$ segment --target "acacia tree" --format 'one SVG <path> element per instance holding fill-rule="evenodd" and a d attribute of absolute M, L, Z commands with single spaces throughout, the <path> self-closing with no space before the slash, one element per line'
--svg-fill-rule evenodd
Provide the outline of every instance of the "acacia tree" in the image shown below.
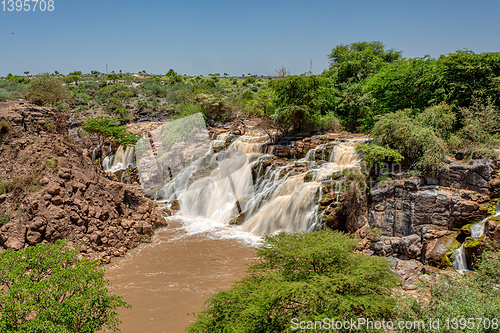
<path fill-rule="evenodd" d="M 188 328 L 188 332 L 297 332 L 291 325 L 293 317 L 299 321 L 313 321 L 328 318 L 342 321 L 357 317 L 367 317 L 375 320 L 390 317 L 395 302 L 391 295 L 392 288 L 396 286 L 396 279 L 386 258 L 368 256 L 364 254 L 354 252 L 358 241 L 340 232 L 327 230 L 310 233 L 281 234 L 265 237 L 265 244 L 257 250 L 260 261 L 249 268 L 249 275 L 237 283 L 230 289 L 221 291 L 207 300 L 205 309 L 197 316 L 197 321 Z"/>
<path fill-rule="evenodd" d="M 118 296 L 111 295 L 107 287 L 108 281 L 104 279 L 104 270 L 99 262 L 88 259 L 78 259 L 79 252 L 75 249 L 68 246 L 67 241 L 60 241 L 52 245 L 40 244 L 17 251 L 8 250 L 0 255 L 0 332 L 7 332 L 94 332 L 106 328 L 118 333 L 118 314 L 115 310 L 119 307 L 130 307 Z"/>
<path fill-rule="evenodd" d="M 275 70 L 277 78 L 284 78 L 290 75 L 290 72 L 287 70 L 285 66 L 281 66 L 281 67 Z"/>

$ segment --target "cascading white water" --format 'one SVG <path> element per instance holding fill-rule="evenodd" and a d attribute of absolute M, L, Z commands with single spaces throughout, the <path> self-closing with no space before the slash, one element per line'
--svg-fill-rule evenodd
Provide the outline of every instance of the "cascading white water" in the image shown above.
<path fill-rule="evenodd" d="M 485 231 L 485 225 L 488 220 L 492 217 L 500 216 L 500 208 L 499 210 L 500 201 L 498 201 L 496 205 L 494 214 L 485 218 L 479 222 L 471 225 L 469 229 L 470 231 L 470 238 L 476 239 L 484 235 Z M 462 273 L 467 270 L 467 259 L 463 245 L 462 244 L 459 248 L 454 251 L 452 256 L 453 260 L 452 266 L 457 272 Z"/>
<path fill-rule="evenodd" d="M 103 170 L 106 172 L 115 172 L 119 170 L 123 170 L 129 167 L 134 165 L 134 147 L 129 146 L 123 147 L 125 146 L 119 146 L 115 154 L 110 154 L 104 158 L 102 162 Z"/>
<path fill-rule="evenodd" d="M 282 173 L 293 168 L 296 163 L 304 163 L 298 160 L 277 168 L 267 168 L 265 174 L 261 174 L 261 164 L 258 169 L 257 184 L 253 181 L 252 170 L 257 164 L 272 157 L 268 155 L 259 153 L 265 137 L 253 136 L 241 136 L 232 142 L 227 150 L 216 153 L 210 152 L 184 169 L 159 191 L 159 198 L 169 201 L 179 199 L 181 216 L 189 218 L 200 218 L 207 219 L 219 226 L 227 226 L 230 220 L 235 218 L 239 215 L 237 200 L 243 213 L 242 231 L 249 232 L 256 235 L 271 234 L 282 231 L 290 232 L 312 230 L 318 226 L 317 208 L 322 181 L 331 179 L 332 172 L 359 165 L 361 156 L 354 149 L 361 141 L 345 141 L 333 147 L 332 160 L 313 170 L 313 179 L 309 182 L 304 182 L 305 173 L 292 176 Z M 218 166 L 207 176 L 199 178 L 188 185 L 190 178 L 205 167 L 214 163 Z"/>
<path fill-rule="evenodd" d="M 454 251 L 452 257 L 453 261 L 452 266 L 456 271 L 462 273 L 468 270 L 467 261 L 466 255 L 465 252 L 463 245 L 462 245 Z"/>

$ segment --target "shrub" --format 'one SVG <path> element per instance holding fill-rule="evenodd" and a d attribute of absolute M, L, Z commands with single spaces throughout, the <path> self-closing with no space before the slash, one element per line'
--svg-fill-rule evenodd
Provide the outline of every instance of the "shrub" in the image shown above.
<path fill-rule="evenodd" d="M 400 154 L 409 160 L 415 162 L 415 167 L 425 173 L 432 175 L 437 175 L 441 170 L 444 158 L 447 152 L 447 148 L 443 140 L 437 136 L 432 128 L 421 125 L 415 118 L 411 117 L 409 111 L 398 111 L 393 113 L 389 113 L 381 117 L 372 129 L 371 134 L 374 138 L 374 144 L 387 147 L 398 150 Z"/>
<path fill-rule="evenodd" d="M 335 320 L 348 320 L 353 317 L 388 318 L 395 303 L 390 296 L 396 281 L 386 258 L 373 257 L 353 252 L 358 241 L 340 232 L 326 231 L 288 234 L 282 233 L 264 238 L 264 245 L 256 251 L 261 261 L 249 267 L 248 275 L 228 290 L 224 290 L 211 297 L 205 304 L 205 308 L 198 316 L 196 322 L 188 327 L 188 332 L 294 332 L 291 319 L 313 321 L 328 318 Z"/>
<path fill-rule="evenodd" d="M 143 82 L 142 85 L 147 95 L 150 95 L 158 97 L 163 97 L 167 95 L 168 93 L 168 89 L 163 85 L 156 80 L 152 79 L 150 79 Z"/>
<path fill-rule="evenodd" d="M 299 132 L 305 129 L 310 129 L 310 119 L 313 114 L 318 114 L 325 115 L 334 110 L 334 101 L 337 93 L 335 89 L 331 87 L 332 81 L 330 79 L 313 75 L 311 76 L 292 76 L 269 82 L 269 86 L 275 94 L 275 102 L 277 106 L 274 118 L 276 123 L 282 125 L 284 129 L 292 130 Z"/>
<path fill-rule="evenodd" d="M 452 107 L 443 102 L 441 104 L 429 107 L 425 109 L 422 113 L 417 116 L 417 119 L 422 125 L 433 128 L 434 132 L 439 136 L 444 139 L 448 138 L 452 131 L 453 131 L 456 119 L 456 114 L 452 111 Z"/>
<path fill-rule="evenodd" d="M 500 110 L 496 107 L 491 99 L 489 99 L 484 103 L 477 99 L 475 99 L 470 107 L 464 107 L 459 109 L 462 119 L 463 129 L 462 127 L 461 134 L 463 138 L 472 142 L 487 143 L 489 142 L 492 135 L 500 133 Z"/>
<path fill-rule="evenodd" d="M 364 154 L 362 164 L 365 166 L 370 166 L 376 164 L 380 167 L 380 170 L 382 170 L 385 162 L 395 162 L 397 163 L 403 160 L 405 158 L 396 150 L 392 149 L 373 144 L 362 144 L 356 148 L 356 151 Z"/>
<path fill-rule="evenodd" d="M 121 91 L 126 91 L 127 89 L 123 84 L 119 83 L 118 84 L 106 85 L 99 89 L 96 94 L 96 97 L 101 100 L 104 100 L 108 98 L 112 97 L 117 93 Z"/>
<path fill-rule="evenodd" d="M 200 105 L 193 103 L 184 103 L 177 106 L 173 115 L 172 116 L 173 119 L 177 119 L 189 116 L 198 113 L 203 113 L 203 110 Z"/>
<path fill-rule="evenodd" d="M 119 323 L 117 307 L 128 307 L 121 297 L 112 295 L 106 287 L 108 283 L 104 278 L 104 270 L 99 262 L 88 259 L 77 259 L 79 254 L 75 249 L 69 247 L 66 241 L 57 241 L 54 245 L 41 244 L 16 251 L 8 250 L 0 254 L 0 281 L 2 285 L 0 292 L 0 331 L 5 332 L 95 332 L 105 328 L 117 332 Z"/>
<path fill-rule="evenodd" d="M 43 105 L 55 106 L 57 103 L 64 102 L 68 102 L 68 92 L 66 88 L 61 81 L 57 78 L 47 73 L 41 74 L 31 81 L 29 85 L 27 94 L 27 98 L 31 103 L 42 106 Z"/>
<path fill-rule="evenodd" d="M 228 119 L 231 115 L 229 107 L 226 104 L 224 97 L 219 94 L 201 93 L 196 95 L 195 99 L 200 105 L 203 110 L 203 113 L 207 119 L 222 120 Z"/>
<path fill-rule="evenodd" d="M 87 119 L 82 126 L 83 130 L 88 133 L 96 133 L 115 138 L 116 142 L 120 144 L 130 146 L 135 144 L 138 140 L 139 136 L 128 132 L 125 126 L 120 126 L 116 124 L 120 122 L 121 119 L 117 117 L 112 117 L 104 116 L 102 117 Z"/>
<path fill-rule="evenodd" d="M 306 126 L 321 132 L 332 131 L 339 131 L 343 128 L 340 119 L 336 117 L 336 115 L 332 112 L 325 115 L 315 114 L 311 117 L 311 123 Z"/>

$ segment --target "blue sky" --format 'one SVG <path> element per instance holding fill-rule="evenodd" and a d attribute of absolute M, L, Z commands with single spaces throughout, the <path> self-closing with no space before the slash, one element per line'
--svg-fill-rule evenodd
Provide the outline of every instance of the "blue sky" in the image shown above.
<path fill-rule="evenodd" d="M 327 56 L 336 45 L 362 41 L 380 40 L 389 48 L 402 49 L 404 57 L 437 56 L 465 48 L 478 52 L 500 52 L 500 27 L 498 23 L 500 1 L 463 1 L 459 0 L 431 1 L 378 0 L 330 1 L 311 0 L 307 1 L 255 1 L 190 0 L 179 2 L 170 1 L 88 0 L 83 1 L 55 0 L 55 10 L 51 12 L 4 12 L 0 2 L 0 75 L 59 71 L 63 73 L 78 70 L 89 72 L 93 70 L 105 71 L 107 63 L 110 71 L 165 73 L 171 67 L 181 74 L 227 73 L 239 76 L 247 73 L 269 75 L 283 65 L 294 74 L 307 73 L 312 59 L 314 73 L 319 73 L 328 66 Z"/>

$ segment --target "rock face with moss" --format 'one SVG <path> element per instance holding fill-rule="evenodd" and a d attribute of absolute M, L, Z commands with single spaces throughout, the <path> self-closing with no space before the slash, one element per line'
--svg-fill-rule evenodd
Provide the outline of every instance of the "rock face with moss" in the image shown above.
<path fill-rule="evenodd" d="M 382 235 L 379 239 L 373 240 L 369 244 L 370 250 L 377 254 L 412 258 L 444 267 L 449 266 L 451 252 L 464 241 L 466 235 L 455 231 L 472 222 L 479 221 L 490 214 L 491 197 L 498 195 L 498 187 L 499 175 L 496 161 L 486 160 L 473 160 L 468 165 L 455 162 L 451 163 L 438 179 L 428 179 L 421 177 L 413 177 L 400 184 L 379 188 L 375 188 L 370 191 L 370 201 L 368 213 L 369 227 L 379 230 Z M 486 234 L 496 235 L 497 226 L 492 223 L 487 223 Z M 476 248 L 481 241 L 477 239 L 474 244 L 468 244 L 469 252 L 473 253 L 472 248 Z M 459 243 L 456 238 L 461 238 Z"/>
<path fill-rule="evenodd" d="M 66 117 L 51 109 L 3 102 L 0 106 L 0 117 L 9 122 L 11 129 L 8 135 L 2 137 L 0 156 L 0 193 L 0 212 L 2 224 L 0 231 L 0 246 L 5 249 L 19 249 L 39 243 L 51 243 L 59 239 L 70 239 L 83 244 L 82 255 L 108 262 L 112 256 L 121 256 L 129 249 L 141 242 L 148 241 L 155 228 L 165 224 L 154 208 L 153 201 L 145 197 L 139 186 L 127 185 L 112 180 L 81 149 L 60 133 L 67 133 L 69 126 Z M 58 124 L 54 129 L 46 124 Z"/>

